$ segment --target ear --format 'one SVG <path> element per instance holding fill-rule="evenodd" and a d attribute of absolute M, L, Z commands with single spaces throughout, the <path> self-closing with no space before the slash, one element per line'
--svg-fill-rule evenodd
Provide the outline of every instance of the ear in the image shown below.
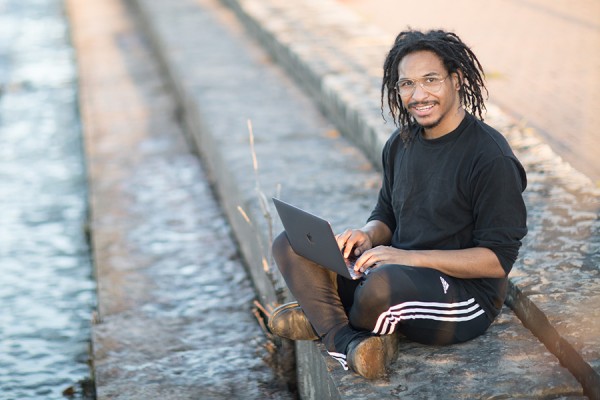
<path fill-rule="evenodd" d="M 451 72 L 452 80 L 453 84 L 456 91 L 460 91 L 461 88 L 464 80 L 464 76 L 461 70 L 457 68 L 457 71 L 452 73 Z"/>

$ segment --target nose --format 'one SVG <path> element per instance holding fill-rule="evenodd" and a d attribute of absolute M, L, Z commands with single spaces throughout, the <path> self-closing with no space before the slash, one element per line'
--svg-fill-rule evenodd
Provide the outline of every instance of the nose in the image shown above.
<path fill-rule="evenodd" d="M 415 85 L 415 89 L 412 95 L 413 100 L 419 101 L 426 98 L 430 94 L 421 86 L 420 82 Z"/>

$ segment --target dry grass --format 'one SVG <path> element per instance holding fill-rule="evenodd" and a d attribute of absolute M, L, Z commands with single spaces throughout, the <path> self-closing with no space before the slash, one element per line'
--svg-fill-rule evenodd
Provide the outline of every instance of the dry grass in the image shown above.
<path fill-rule="evenodd" d="M 261 187 L 259 173 L 258 159 L 255 147 L 255 139 L 251 120 L 247 120 L 249 140 L 255 184 L 255 190 L 263 217 L 266 222 L 267 230 L 267 243 L 264 242 L 263 235 L 257 230 L 257 224 L 254 224 L 241 205 L 237 207 L 239 213 L 249 226 L 254 230 L 261 252 L 261 266 L 267 278 L 275 290 L 276 302 L 271 304 L 263 305 L 258 300 L 254 300 L 253 314 L 264 332 L 267 340 L 264 346 L 266 350 L 265 362 L 272 368 L 278 380 L 285 384 L 292 393 L 297 393 L 295 354 L 295 347 L 292 341 L 273 335 L 268 328 L 268 321 L 274 309 L 285 301 L 285 291 L 273 258 L 271 247 L 274 239 L 273 228 L 273 216 L 268 198 Z M 279 197 L 281 190 L 281 185 L 277 184 L 275 197 Z"/>

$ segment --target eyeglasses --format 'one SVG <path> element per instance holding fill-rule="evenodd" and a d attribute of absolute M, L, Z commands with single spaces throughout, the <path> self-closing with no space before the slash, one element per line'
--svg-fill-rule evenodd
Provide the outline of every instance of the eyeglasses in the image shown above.
<path fill-rule="evenodd" d="M 439 92 L 442 86 L 443 82 L 447 79 L 449 75 L 441 79 L 434 77 L 426 77 L 419 79 L 414 80 L 408 79 L 403 79 L 398 81 L 395 86 L 397 91 L 399 95 L 404 97 L 412 95 L 416 89 L 417 83 L 425 90 L 431 93 L 435 93 Z"/>

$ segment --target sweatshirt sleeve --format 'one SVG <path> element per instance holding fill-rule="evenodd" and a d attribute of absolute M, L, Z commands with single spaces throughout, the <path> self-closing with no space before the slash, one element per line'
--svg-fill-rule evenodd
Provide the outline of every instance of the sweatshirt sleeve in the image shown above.
<path fill-rule="evenodd" d="M 475 224 L 473 234 L 475 246 L 488 248 L 495 253 L 507 275 L 511 270 L 516 259 L 521 245 L 521 239 L 527 234 L 526 219 L 526 209 L 522 195 L 527 183 L 524 169 L 516 159 L 506 154 L 493 159 L 474 175 L 473 189 L 473 209 Z"/>

